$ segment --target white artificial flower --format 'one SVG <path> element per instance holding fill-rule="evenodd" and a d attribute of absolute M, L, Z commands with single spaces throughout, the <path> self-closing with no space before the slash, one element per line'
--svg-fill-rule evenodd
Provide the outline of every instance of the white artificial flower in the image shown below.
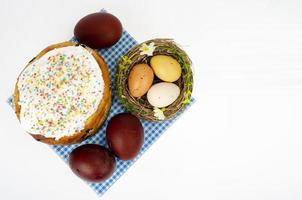
<path fill-rule="evenodd" d="M 158 108 L 154 108 L 154 115 L 157 119 L 162 120 L 166 119 L 165 118 L 165 116 L 162 110 Z"/>
<path fill-rule="evenodd" d="M 156 47 L 155 45 L 154 47 L 154 42 L 152 42 L 148 45 L 144 43 L 143 45 L 142 43 L 142 47 L 138 50 L 142 51 L 140 53 L 140 55 L 145 55 L 152 56 L 154 51 Z"/>

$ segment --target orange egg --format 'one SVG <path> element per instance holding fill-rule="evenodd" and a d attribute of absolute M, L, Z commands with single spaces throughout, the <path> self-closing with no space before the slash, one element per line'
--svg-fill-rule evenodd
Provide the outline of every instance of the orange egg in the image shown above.
<path fill-rule="evenodd" d="M 140 97 L 147 93 L 147 92 L 151 86 L 154 78 L 154 74 L 152 69 L 149 65 L 145 64 L 136 64 L 131 70 L 128 79 L 128 87 L 130 91 L 130 94 L 134 97 Z"/>

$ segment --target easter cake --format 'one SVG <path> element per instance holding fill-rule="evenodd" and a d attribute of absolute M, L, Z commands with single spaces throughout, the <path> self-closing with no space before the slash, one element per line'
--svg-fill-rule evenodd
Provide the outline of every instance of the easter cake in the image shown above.
<path fill-rule="evenodd" d="M 105 62 L 95 51 L 84 45 L 81 45 L 70 42 L 65 42 L 52 45 L 40 52 L 36 57 L 31 60 L 18 77 L 13 98 L 16 114 L 23 128 L 37 140 L 49 144 L 69 144 L 81 141 L 94 134 L 104 121 L 110 108 L 111 102 L 110 83 L 108 70 Z"/>

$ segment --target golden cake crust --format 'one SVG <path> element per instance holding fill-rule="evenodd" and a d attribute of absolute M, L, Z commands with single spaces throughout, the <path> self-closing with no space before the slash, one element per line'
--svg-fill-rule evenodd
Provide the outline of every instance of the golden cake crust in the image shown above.
<path fill-rule="evenodd" d="M 54 145 L 63 145 L 75 143 L 82 141 L 86 139 L 91 135 L 95 134 L 106 118 L 111 106 L 111 100 L 110 83 L 109 74 L 106 63 L 103 59 L 97 52 L 87 46 L 81 45 L 85 48 L 90 51 L 93 56 L 97 62 L 102 72 L 104 83 L 104 91 L 102 99 L 99 104 L 97 109 L 87 120 L 84 127 L 81 131 L 74 134 L 70 136 L 65 136 L 57 140 L 54 138 L 48 138 L 38 134 L 34 134 L 28 133 L 34 138 L 38 141 Z M 79 45 L 72 42 L 67 41 L 67 42 L 60 43 L 49 46 L 43 50 L 34 58 L 33 58 L 23 70 L 33 62 L 41 57 L 48 52 L 56 48 L 60 48 L 70 46 L 74 46 Z M 18 78 L 15 87 L 15 89 L 13 97 L 13 101 L 17 117 L 20 122 L 20 115 L 21 107 L 18 102 L 19 102 Z"/>

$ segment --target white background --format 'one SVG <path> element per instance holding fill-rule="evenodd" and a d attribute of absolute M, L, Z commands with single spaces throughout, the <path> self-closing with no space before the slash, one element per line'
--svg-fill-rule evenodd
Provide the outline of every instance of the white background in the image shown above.
<path fill-rule="evenodd" d="M 95 193 L 82 181 L 74 175 L 70 170 L 48 146 L 35 141 L 22 130 L 13 112 L 5 102 L 7 97 L 12 93 L 17 75 L 31 58 L 48 45 L 67 40 L 72 37 L 74 25 L 81 17 L 104 8 L 118 17 L 129 32 L 140 42 L 157 37 L 173 38 L 184 47 L 193 60 L 195 69 L 195 82 L 194 93 L 197 103 L 177 121 L 113 187 L 101 199 L 129 199 L 136 200 L 160 199 L 255 200 L 302 199 L 302 25 L 302 0 L 279 0 L 179 1 L 154 0 L 150 1 L 116 1 L 96 1 L 29 0 L 25 1 L 1 0 L 0 11 L 0 42 L 1 110 L 0 127 L 0 199 L 26 199 L 30 200 L 53 199 L 98 199 Z"/>

